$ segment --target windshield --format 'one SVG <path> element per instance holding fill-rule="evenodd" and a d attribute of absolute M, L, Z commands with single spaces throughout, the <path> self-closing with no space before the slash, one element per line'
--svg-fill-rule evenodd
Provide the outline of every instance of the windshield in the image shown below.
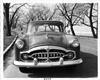
<path fill-rule="evenodd" d="M 61 32 L 60 27 L 57 25 L 55 25 L 51 24 L 53 25 L 48 24 L 38 25 L 29 24 L 27 33 L 32 34 L 36 32 Z"/>

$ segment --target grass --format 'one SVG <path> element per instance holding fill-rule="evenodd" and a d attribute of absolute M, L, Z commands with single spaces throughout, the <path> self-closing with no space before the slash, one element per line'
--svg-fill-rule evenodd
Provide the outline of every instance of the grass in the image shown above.
<path fill-rule="evenodd" d="M 4 36 L 4 50 L 8 47 L 15 37 L 16 36 Z"/>
<path fill-rule="evenodd" d="M 10 45 L 13 40 L 14 40 L 15 36 L 13 33 L 12 36 L 6 36 L 6 30 L 4 30 L 4 40 L 3 38 L 4 44 L 4 50 Z"/>

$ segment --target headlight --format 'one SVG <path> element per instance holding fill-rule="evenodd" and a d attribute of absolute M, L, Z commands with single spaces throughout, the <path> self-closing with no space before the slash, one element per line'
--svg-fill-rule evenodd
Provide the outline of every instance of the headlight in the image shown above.
<path fill-rule="evenodd" d="M 25 43 L 21 40 L 17 40 L 16 43 L 16 44 L 19 49 L 23 48 L 24 44 Z"/>
<path fill-rule="evenodd" d="M 68 52 L 67 56 L 70 60 L 71 59 L 74 57 L 74 53 L 72 52 Z"/>
<path fill-rule="evenodd" d="M 24 53 L 25 54 L 21 54 L 21 58 L 24 60 L 27 60 L 28 58 L 28 54 Z"/>
<path fill-rule="evenodd" d="M 80 44 L 78 40 L 74 40 L 71 45 L 74 47 L 78 47 Z"/>

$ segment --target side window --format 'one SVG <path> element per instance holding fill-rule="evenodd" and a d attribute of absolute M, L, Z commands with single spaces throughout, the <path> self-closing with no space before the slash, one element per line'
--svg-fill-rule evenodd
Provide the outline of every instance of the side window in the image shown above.
<path fill-rule="evenodd" d="M 45 27 L 42 25 L 41 26 L 37 26 L 37 31 L 40 32 L 45 31 Z"/>
<path fill-rule="evenodd" d="M 54 26 L 55 28 L 55 32 L 60 32 L 58 26 Z"/>

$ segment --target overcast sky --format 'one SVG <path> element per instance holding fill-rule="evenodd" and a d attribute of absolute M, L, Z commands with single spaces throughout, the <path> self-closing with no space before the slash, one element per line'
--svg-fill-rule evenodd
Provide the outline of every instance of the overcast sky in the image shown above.
<path fill-rule="evenodd" d="M 81 34 L 79 33 L 85 34 L 86 33 L 90 35 L 91 34 L 92 35 L 90 27 L 84 26 L 74 26 L 74 29 L 77 34 Z M 42 3 L 45 5 L 49 7 L 50 7 L 50 8 L 52 11 L 56 3 Z M 29 6 L 25 5 L 27 6 L 25 7 L 20 8 L 26 12 L 28 11 L 28 7 L 27 9 L 25 8 Z M 33 3 L 28 3 L 29 5 L 33 5 Z M 12 5 L 15 3 L 11 4 Z M 69 27 L 69 29 L 70 29 L 70 28 Z"/>

